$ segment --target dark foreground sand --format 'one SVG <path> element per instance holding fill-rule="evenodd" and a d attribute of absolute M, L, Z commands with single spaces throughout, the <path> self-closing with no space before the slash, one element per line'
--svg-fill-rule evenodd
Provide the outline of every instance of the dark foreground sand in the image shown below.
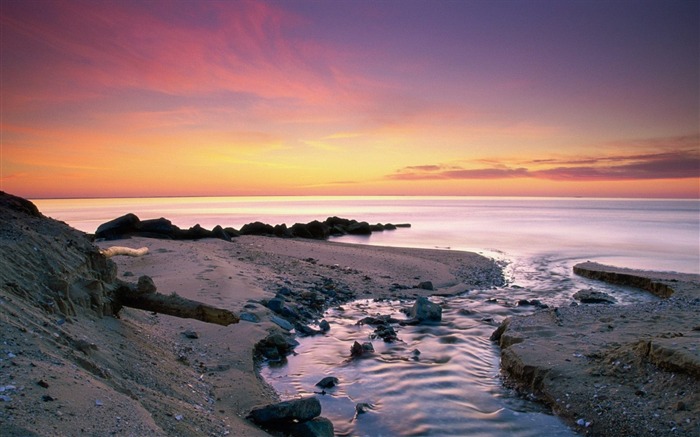
<path fill-rule="evenodd" d="M 487 287 L 501 279 L 498 266 L 479 255 L 461 252 L 355 246 L 330 242 L 245 236 L 227 242 L 222 240 L 170 241 L 139 238 L 99 243 L 100 248 L 115 245 L 150 248 L 146 257 L 113 257 L 118 270 L 79 232 L 35 214 L 27 205 L 3 198 L 0 239 L 0 436 L 109 435 L 253 436 L 268 435 L 244 418 L 254 406 L 276 401 L 276 394 L 256 375 L 254 345 L 273 332 L 282 332 L 264 303 L 283 290 L 290 306 L 304 308 L 307 302 L 317 302 L 314 312 L 352 298 L 385 297 L 413 298 L 420 295 L 460 293 L 477 287 Z M 583 306 L 542 311 L 530 316 L 509 319 L 496 335 L 503 348 L 503 366 L 509 380 L 548 403 L 569 422 L 581 421 L 580 432 L 595 435 L 699 435 L 700 395 L 697 370 L 700 321 L 697 277 L 670 278 L 678 294 L 662 302 L 632 307 L 612 306 Z M 122 281 L 134 282 L 141 274 L 152 277 L 160 293 L 179 295 L 260 318 L 258 323 L 245 321 L 225 327 L 123 307 L 115 319 L 112 289 Z M 423 281 L 432 281 L 434 291 L 415 287 Z"/>

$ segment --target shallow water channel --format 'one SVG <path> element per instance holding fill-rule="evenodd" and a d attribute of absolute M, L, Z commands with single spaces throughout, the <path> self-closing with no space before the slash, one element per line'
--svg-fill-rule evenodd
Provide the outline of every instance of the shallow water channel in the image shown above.
<path fill-rule="evenodd" d="M 652 300 L 652 296 L 632 289 L 610 286 L 573 275 L 570 268 L 578 261 L 540 257 L 518 262 L 509 261 L 505 269 L 508 279 L 506 286 L 485 290 L 472 290 L 458 297 L 438 297 L 430 299 L 443 307 L 443 320 L 437 324 L 413 326 L 395 326 L 399 340 L 390 344 L 372 336 L 374 328 L 368 325 L 358 325 L 357 321 L 367 316 L 390 315 L 400 320 L 407 317 L 400 311 L 413 305 L 413 301 L 385 301 L 359 300 L 328 310 L 325 316 L 332 329 L 325 335 L 298 339 L 300 344 L 284 364 L 268 365 L 261 370 L 262 375 L 278 392 L 283 400 L 322 392 L 315 384 L 327 375 L 339 378 L 339 385 L 319 395 L 324 416 L 333 422 L 336 435 L 373 436 L 479 435 L 488 436 L 568 436 L 576 434 L 543 406 L 520 396 L 504 386 L 499 371 L 499 348 L 488 339 L 504 317 L 533 312 L 533 306 L 517 306 L 519 299 L 537 299 L 550 306 L 570 305 L 575 292 L 583 288 L 594 288 L 614 296 L 620 304 Z M 365 357 L 350 359 L 350 348 L 354 341 L 372 342 L 375 352 Z M 357 403 L 370 404 L 365 413 L 356 414 Z"/>

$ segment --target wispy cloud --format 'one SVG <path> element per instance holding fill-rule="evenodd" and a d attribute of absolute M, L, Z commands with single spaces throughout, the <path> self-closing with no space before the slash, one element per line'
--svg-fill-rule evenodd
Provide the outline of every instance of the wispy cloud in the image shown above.
<path fill-rule="evenodd" d="M 448 164 L 430 164 L 404 167 L 385 177 L 392 180 L 485 179 L 530 178 L 563 181 L 623 181 L 634 180 L 699 178 L 700 172 L 700 151 L 695 147 L 686 149 L 636 154 L 619 154 L 601 157 L 586 157 L 534 159 L 524 162 L 508 162 L 502 161 L 486 165 L 489 161 L 460 162 L 460 165 Z"/>

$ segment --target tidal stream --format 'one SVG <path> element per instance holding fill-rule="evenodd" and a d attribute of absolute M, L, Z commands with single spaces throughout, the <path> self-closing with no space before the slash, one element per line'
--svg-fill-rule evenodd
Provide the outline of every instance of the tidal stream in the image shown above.
<path fill-rule="evenodd" d="M 286 363 L 267 366 L 260 372 L 285 400 L 322 392 L 315 384 L 327 376 L 338 377 L 340 384 L 318 396 L 322 404 L 323 415 L 332 421 L 337 435 L 360 436 L 424 436 L 428 435 L 513 436 L 568 436 L 576 434 L 544 406 L 518 394 L 504 386 L 499 369 L 499 348 L 488 339 L 500 322 L 507 316 L 530 313 L 536 309 L 528 305 L 518 305 L 518 301 L 536 299 L 549 306 L 569 305 L 574 301 L 571 296 L 580 289 L 594 288 L 612 295 L 621 304 L 654 300 L 653 296 L 637 290 L 607 285 L 573 275 L 572 266 L 579 261 L 543 256 L 521 261 L 505 261 L 506 286 L 484 290 L 471 290 L 457 297 L 439 297 L 431 299 L 444 309 L 441 323 L 413 326 L 394 325 L 400 340 L 390 343 L 373 337 L 374 327 L 356 323 L 366 316 L 389 315 L 397 319 L 407 318 L 401 310 L 410 308 L 414 301 L 386 301 L 358 300 L 327 311 L 326 318 L 332 329 L 325 335 L 301 338 L 295 355 L 289 357 Z M 372 343 L 376 352 L 360 358 L 350 358 L 350 348 L 354 341 Z M 363 414 L 356 413 L 356 404 L 368 404 Z"/>

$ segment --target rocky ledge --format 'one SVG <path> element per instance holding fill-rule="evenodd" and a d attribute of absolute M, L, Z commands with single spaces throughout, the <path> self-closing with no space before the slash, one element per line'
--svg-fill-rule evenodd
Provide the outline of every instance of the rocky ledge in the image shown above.
<path fill-rule="evenodd" d="M 507 318 L 491 337 L 501 348 L 501 367 L 507 383 L 516 387 L 523 395 L 536 398 L 550 405 L 555 412 L 585 435 L 655 436 L 664 435 L 700 435 L 700 303 L 700 275 L 639 271 L 624 269 L 592 263 L 583 263 L 574 267 L 575 272 L 584 276 L 648 290 L 665 298 L 656 302 L 630 305 L 582 305 L 538 311 L 531 315 Z"/>

